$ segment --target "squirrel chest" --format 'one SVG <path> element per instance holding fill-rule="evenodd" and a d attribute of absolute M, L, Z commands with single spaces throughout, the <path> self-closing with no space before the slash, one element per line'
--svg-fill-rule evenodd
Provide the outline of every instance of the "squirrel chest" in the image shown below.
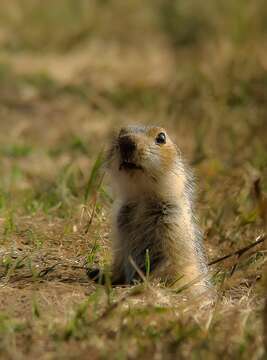
<path fill-rule="evenodd" d="M 179 205 L 153 199 L 145 199 L 138 202 L 129 202 L 121 206 L 118 212 L 117 219 L 118 235 L 120 238 L 120 243 L 123 248 L 124 258 L 123 268 L 126 282 L 130 282 L 134 280 L 137 275 L 136 270 L 129 262 L 130 257 L 140 271 L 145 274 L 148 270 L 146 267 L 149 260 L 149 272 L 153 272 L 157 267 L 164 265 L 168 261 L 166 249 L 171 245 L 173 228 L 177 217 L 179 213 Z"/>

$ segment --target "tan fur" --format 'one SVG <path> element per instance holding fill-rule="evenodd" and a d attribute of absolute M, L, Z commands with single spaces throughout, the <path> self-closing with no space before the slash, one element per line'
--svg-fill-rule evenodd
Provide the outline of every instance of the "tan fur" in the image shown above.
<path fill-rule="evenodd" d="M 191 192 L 192 180 L 181 158 L 177 147 L 170 139 L 163 128 L 155 127 L 128 127 L 122 129 L 112 145 L 107 158 L 107 166 L 111 174 L 116 199 L 114 204 L 113 215 L 113 264 L 112 271 L 114 283 L 119 282 L 127 283 L 135 279 L 134 270 L 129 260 L 130 256 L 144 272 L 145 252 L 150 250 L 153 268 L 150 275 L 152 279 L 158 279 L 167 284 L 173 284 L 178 287 L 193 283 L 191 289 L 199 291 L 206 290 L 209 286 L 205 256 L 202 249 L 202 238 L 198 230 L 193 213 L 193 201 Z M 136 149 L 126 156 L 122 151 L 120 143 L 122 138 L 134 145 Z M 125 157 L 128 162 L 141 167 L 136 169 L 123 168 Z M 166 143 L 162 144 L 157 142 L 157 137 L 160 132 L 166 134 Z"/>

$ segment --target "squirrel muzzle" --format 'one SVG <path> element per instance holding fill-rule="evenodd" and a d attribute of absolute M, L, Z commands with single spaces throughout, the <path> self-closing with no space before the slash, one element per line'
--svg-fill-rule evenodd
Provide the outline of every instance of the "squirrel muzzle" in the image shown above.
<path fill-rule="evenodd" d="M 119 137 L 119 141 L 118 142 L 119 146 L 120 158 L 120 163 L 119 170 L 126 170 L 126 171 L 142 169 L 142 167 L 137 164 L 135 159 L 136 157 L 137 147 L 136 143 L 133 138 L 128 135 L 124 135 Z"/>

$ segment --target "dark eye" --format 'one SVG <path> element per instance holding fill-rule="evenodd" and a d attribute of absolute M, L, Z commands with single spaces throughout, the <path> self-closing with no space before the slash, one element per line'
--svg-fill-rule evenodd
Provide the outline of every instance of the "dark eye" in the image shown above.
<path fill-rule="evenodd" d="M 165 133 L 162 132 L 158 134 L 155 140 L 156 140 L 156 144 L 165 144 L 166 142 L 166 137 Z"/>

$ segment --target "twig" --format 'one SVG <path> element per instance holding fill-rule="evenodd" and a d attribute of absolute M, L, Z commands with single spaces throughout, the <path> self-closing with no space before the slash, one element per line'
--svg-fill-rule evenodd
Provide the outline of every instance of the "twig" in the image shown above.
<path fill-rule="evenodd" d="M 51 266 L 43 269 L 38 273 L 38 277 L 43 277 L 49 273 L 50 272 L 54 270 L 56 266 L 61 265 L 58 263 L 56 263 Z"/>
<path fill-rule="evenodd" d="M 266 234 L 261 234 L 263 235 L 259 235 L 256 239 L 256 241 L 232 253 L 228 254 L 224 256 L 211 261 L 208 265 L 210 266 L 225 260 L 231 257 L 236 256 L 240 257 L 241 256 L 246 252 L 255 246 L 259 244 L 264 242 L 266 240 L 267 236 Z"/>
<path fill-rule="evenodd" d="M 39 271 L 37 278 L 38 277 L 43 277 L 49 273 L 55 270 L 55 268 L 59 266 L 62 267 L 66 268 L 79 269 L 86 270 L 86 266 L 82 266 L 67 264 L 60 263 L 58 262 L 59 263 L 54 263 L 54 264 Z"/>
<path fill-rule="evenodd" d="M 139 268 L 133 259 L 132 256 L 129 256 L 128 259 L 131 264 L 138 274 L 143 281 L 147 286 L 148 282 L 148 281 L 144 274 Z"/>

